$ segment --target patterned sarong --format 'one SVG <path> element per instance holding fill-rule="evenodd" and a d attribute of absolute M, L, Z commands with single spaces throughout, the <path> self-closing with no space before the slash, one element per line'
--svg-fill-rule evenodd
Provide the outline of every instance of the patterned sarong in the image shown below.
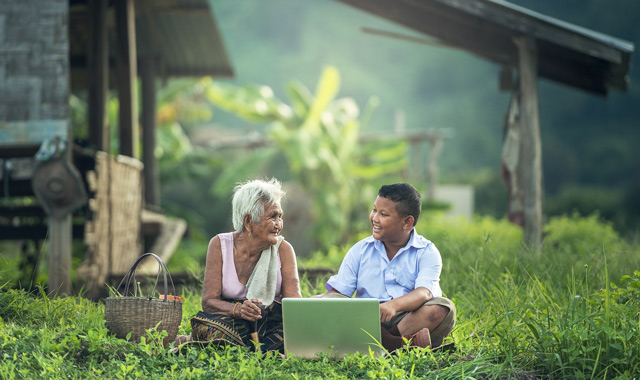
<path fill-rule="evenodd" d="M 217 314 L 210 314 L 200 311 L 191 320 L 192 331 L 191 334 L 193 341 L 208 342 L 214 344 L 227 344 L 250 347 L 255 350 L 255 346 L 251 339 L 250 334 L 253 329 L 253 322 L 247 321 L 243 319 Z M 284 353 L 284 343 L 282 321 L 282 309 L 279 303 L 273 301 L 272 305 L 263 310 L 261 319 L 257 321 L 257 326 L 258 336 L 261 344 L 260 349 L 264 351 L 279 351 Z M 242 302 L 242 300 L 225 300 L 231 302 Z"/>

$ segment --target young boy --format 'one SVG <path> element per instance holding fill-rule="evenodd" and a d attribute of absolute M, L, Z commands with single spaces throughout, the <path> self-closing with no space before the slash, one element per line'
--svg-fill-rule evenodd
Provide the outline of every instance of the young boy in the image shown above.
<path fill-rule="evenodd" d="M 387 350 L 392 351 L 404 345 L 403 337 L 411 340 L 412 346 L 437 348 L 454 327 L 456 311 L 454 304 L 448 299 L 442 297 L 439 281 L 442 265 L 441 256 L 434 244 L 417 233 L 415 229 L 421 210 L 420 194 L 412 185 L 403 183 L 381 186 L 369 217 L 373 235 L 358 242 L 347 252 L 337 275 L 331 277 L 325 285 L 327 292 L 318 297 L 337 297 L 354 295 L 358 298 L 376 298 L 381 301 L 380 312 L 382 343 Z"/>

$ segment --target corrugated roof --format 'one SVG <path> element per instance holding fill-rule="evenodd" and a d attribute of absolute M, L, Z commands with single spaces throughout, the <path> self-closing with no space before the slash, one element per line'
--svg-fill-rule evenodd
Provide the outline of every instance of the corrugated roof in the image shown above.
<path fill-rule="evenodd" d="M 206 0 L 136 0 L 136 33 L 138 56 L 143 57 L 151 56 L 159 59 L 159 64 L 160 75 L 173 76 L 199 76 L 203 75 L 220 76 L 233 76 L 233 70 L 229 59 L 212 10 Z"/>
<path fill-rule="evenodd" d="M 136 0 L 134 4 L 136 17 L 136 46 L 138 58 L 152 57 L 155 61 L 159 77 L 189 76 L 203 76 L 228 77 L 233 76 L 233 69 L 225 47 L 223 39 L 217 25 L 213 11 L 206 0 Z M 89 26 L 88 5 L 86 0 L 70 0 L 70 42 L 71 66 L 78 80 L 72 80 L 72 85 L 82 87 L 84 82 L 83 77 L 86 67 Z M 108 13 L 110 65 L 115 67 L 115 40 L 113 7 L 109 7 Z"/>
<path fill-rule="evenodd" d="M 538 72 L 539 76 L 605 96 L 610 89 L 626 90 L 628 83 L 630 57 L 634 47 L 632 43 L 562 21 L 501 0 L 337 0 L 344 3 L 405 26 L 438 39 L 443 44 L 458 48 L 505 66 L 517 67 L 518 53 L 513 39 L 524 36 L 535 38 L 538 52 Z"/>

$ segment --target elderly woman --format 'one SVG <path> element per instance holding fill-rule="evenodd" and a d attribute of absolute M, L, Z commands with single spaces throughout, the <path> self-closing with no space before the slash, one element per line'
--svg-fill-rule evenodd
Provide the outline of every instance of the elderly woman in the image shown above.
<path fill-rule="evenodd" d="M 276 178 L 267 181 L 253 180 L 237 186 L 232 199 L 232 218 L 235 231 L 219 234 L 211 239 L 208 247 L 202 297 L 202 310 L 191 321 L 192 329 L 191 340 L 224 343 L 250 347 L 254 349 L 284 351 L 282 324 L 281 299 L 287 297 L 301 297 L 296 259 L 293 247 L 280 234 L 283 227 L 281 200 L 285 194 Z"/>

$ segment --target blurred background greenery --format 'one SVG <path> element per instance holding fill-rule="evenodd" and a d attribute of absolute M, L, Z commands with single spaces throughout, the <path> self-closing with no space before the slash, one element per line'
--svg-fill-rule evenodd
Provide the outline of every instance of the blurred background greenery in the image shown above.
<path fill-rule="evenodd" d="M 294 240 L 299 258 L 309 260 L 318 253 L 327 258 L 368 230 L 368 212 L 380 184 L 407 180 L 427 195 L 426 166 L 416 168 L 415 160 L 426 160 L 431 148 L 425 143 L 418 154 L 405 139 L 364 139 L 373 136 L 385 136 L 399 128 L 408 131 L 440 130 L 447 135 L 438 160 L 439 184 L 472 185 L 474 192 L 474 214 L 483 217 L 504 218 L 508 195 L 500 174 L 503 122 L 511 94 L 498 91 L 499 66 L 457 50 L 364 33 L 364 27 L 422 38 L 426 37 L 332 0 L 297 1 L 283 0 L 237 2 L 209 0 L 236 74 L 230 80 L 204 78 L 172 80 L 162 83 L 158 96 L 158 144 L 156 154 L 160 166 L 161 206 L 167 214 L 187 219 L 189 232 L 172 257 L 169 267 L 175 271 L 193 269 L 203 264 L 208 240 L 217 233 L 231 230 L 230 197 L 234 184 L 250 178 L 275 176 L 284 183 L 289 193 L 285 205 L 285 236 Z M 635 156 L 640 140 L 640 78 L 637 59 L 632 59 L 628 92 L 613 92 L 605 99 L 545 80 L 539 81 L 544 187 L 544 209 L 547 219 L 557 216 L 594 216 L 610 224 L 622 238 L 638 241 L 640 224 L 640 161 Z M 640 11 L 640 1 L 571 0 L 560 2 L 549 0 L 512 0 L 517 4 L 562 20 L 640 44 L 640 28 L 635 17 Z M 71 101 L 73 134 L 81 139 L 86 133 L 86 94 L 73 94 Z M 117 100 L 110 100 L 109 111 L 114 150 L 117 145 Z M 448 205 L 435 202 L 425 202 L 427 219 Z M 431 230 L 420 232 L 431 239 Z"/>
<path fill-rule="evenodd" d="M 506 208 L 505 188 L 499 174 L 503 120 L 510 94 L 498 92 L 498 66 L 457 50 L 425 45 L 363 33 L 361 27 L 390 31 L 417 37 L 424 36 L 332 1 L 280 1 L 244 3 L 242 7 L 223 1 L 211 1 L 236 70 L 235 83 L 259 83 L 271 87 L 277 96 L 284 94 L 289 80 L 293 77 L 312 87 L 325 64 L 333 65 L 340 71 L 342 78 L 341 94 L 351 97 L 362 106 L 373 94 L 381 100 L 370 122 L 363 128 L 363 132 L 392 130 L 397 112 L 405 114 L 406 129 L 447 128 L 453 131 L 452 138 L 446 140 L 439 162 L 442 183 L 471 183 L 475 188 L 477 212 L 502 218 Z M 640 106 L 640 79 L 637 60 L 632 59 L 629 91 L 623 93 L 613 91 L 607 99 L 540 79 L 540 106 L 546 214 L 551 216 L 576 211 L 585 216 L 597 211 L 625 235 L 633 233 L 639 228 L 640 161 L 635 156 L 635 148 L 640 142 Z M 548 0 L 518 0 L 512 2 L 561 20 L 634 42 L 637 47 L 640 40 L 640 30 L 634 16 L 640 12 L 640 3 L 632 1 L 576 0 L 559 2 Z M 232 116 L 217 114 L 220 124 L 240 128 L 247 125 L 233 121 Z"/>
<path fill-rule="evenodd" d="M 475 214 L 504 218 L 508 196 L 500 174 L 503 122 L 511 95 L 498 91 L 498 66 L 460 51 L 364 33 L 363 26 L 423 38 L 424 36 L 334 1 L 299 1 L 285 0 L 237 2 L 210 0 L 235 71 L 233 80 L 191 79 L 166 82 L 158 98 L 158 144 L 163 208 L 170 214 L 188 219 L 190 239 L 202 247 L 215 234 L 230 229 L 230 193 L 235 183 L 254 177 L 278 177 L 290 189 L 284 236 L 303 235 L 307 238 L 295 246 L 302 257 L 347 241 L 355 232 L 366 231 L 368 209 L 380 184 L 399 180 L 410 181 L 426 194 L 425 168 L 416 174 L 412 160 L 425 159 L 429 149 L 426 145 L 422 156 L 413 154 L 403 140 L 374 141 L 364 145 L 357 142 L 363 137 L 397 129 L 399 116 L 406 131 L 445 130 L 449 132 L 438 161 L 439 183 L 473 185 Z M 632 61 L 629 91 L 599 97 L 541 79 L 539 85 L 546 216 L 598 214 L 626 238 L 636 238 L 640 227 L 640 162 L 634 155 L 639 142 L 640 82 L 637 59 Z M 572 23 L 636 43 L 640 42 L 640 28 L 633 17 L 640 11 L 640 3 L 629 1 L 538 1 L 518 0 L 512 2 Z"/>

